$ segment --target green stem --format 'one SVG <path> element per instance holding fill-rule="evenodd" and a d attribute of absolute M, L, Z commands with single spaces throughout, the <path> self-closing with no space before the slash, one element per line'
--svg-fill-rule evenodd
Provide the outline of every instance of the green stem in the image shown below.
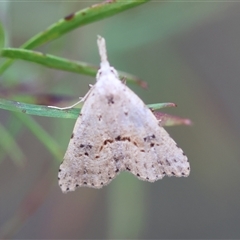
<path fill-rule="evenodd" d="M 1 99 L 0 100 L 0 109 L 4 109 L 6 110 L 24 113 L 31 115 L 43 116 L 47 117 L 66 118 L 76 119 L 79 115 L 81 108 L 73 108 L 64 110 L 52 108 L 47 106 L 30 104 L 19 102 L 9 100 Z M 164 107 L 169 106 L 169 103 L 156 103 L 158 104 L 154 104 L 146 105 L 153 110 L 156 110 Z"/>

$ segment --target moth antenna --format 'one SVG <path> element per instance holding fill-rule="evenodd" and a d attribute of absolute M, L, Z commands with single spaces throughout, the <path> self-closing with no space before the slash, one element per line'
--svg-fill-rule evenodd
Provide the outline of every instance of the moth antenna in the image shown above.
<path fill-rule="evenodd" d="M 102 37 L 98 35 L 97 41 L 99 52 L 100 57 L 101 61 L 101 67 L 106 66 L 108 66 L 109 68 L 110 65 L 108 61 L 107 54 L 105 39 Z"/>

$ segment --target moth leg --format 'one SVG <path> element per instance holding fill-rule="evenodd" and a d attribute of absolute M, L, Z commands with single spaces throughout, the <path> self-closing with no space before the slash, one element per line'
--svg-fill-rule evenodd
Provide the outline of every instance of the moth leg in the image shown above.
<path fill-rule="evenodd" d="M 124 76 L 121 80 L 124 85 L 126 85 L 126 81 L 127 81 L 125 77 Z"/>
<path fill-rule="evenodd" d="M 65 107 L 49 106 L 47 107 L 52 108 L 62 110 L 70 109 L 82 102 L 85 102 L 88 97 L 94 86 L 93 85 L 89 85 L 90 87 L 89 91 L 88 91 L 84 97 L 79 97 L 79 101 L 78 101 L 72 105 L 70 106 Z"/>

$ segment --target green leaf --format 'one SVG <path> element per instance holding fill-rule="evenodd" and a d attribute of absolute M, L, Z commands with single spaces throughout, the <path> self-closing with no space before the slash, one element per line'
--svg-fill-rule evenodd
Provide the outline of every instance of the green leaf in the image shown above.
<path fill-rule="evenodd" d="M 170 107 L 174 107 L 178 106 L 174 103 L 159 103 L 155 104 L 149 104 L 148 107 L 153 110 L 157 110 L 163 108 Z"/>
<path fill-rule="evenodd" d="M 113 1 L 106 1 L 81 10 L 75 13 L 69 15 L 55 23 L 48 28 L 44 31 L 36 35 L 30 39 L 24 44 L 20 47 L 26 49 L 32 49 L 58 38 L 62 36 L 66 33 L 77 28 L 93 22 L 98 21 L 103 19 L 117 14 L 126 10 L 137 6 L 151 0 L 123 0 L 125 1 L 119 0 Z M 2 73 L 12 64 L 13 60 L 8 60 L 1 66 L 0 70 L 0 74 Z"/>
<path fill-rule="evenodd" d="M 0 21 L 0 51 L 4 46 L 5 42 L 5 38 L 3 26 L 2 25 Z"/>
<path fill-rule="evenodd" d="M 62 158 L 63 153 L 61 148 L 60 148 L 58 144 L 45 129 L 44 129 L 30 116 L 23 114 L 15 114 L 16 117 L 30 130 L 49 151 L 56 159 L 61 160 Z"/>
<path fill-rule="evenodd" d="M 22 49 L 9 48 L 5 48 L 0 52 L 0 56 L 5 57 L 17 59 L 21 59 L 32 62 L 40 64 L 50 68 L 53 68 L 71 72 L 79 73 L 95 77 L 97 73 L 98 67 L 90 64 L 78 61 L 74 61 L 59 57 L 48 54 L 44 54 L 40 52 L 30 50 Z M 120 78 L 124 78 L 125 80 L 130 82 L 134 82 L 143 87 L 146 87 L 146 83 L 140 79 L 130 74 L 124 72 L 118 71 Z"/>
<path fill-rule="evenodd" d="M 10 157 L 14 162 L 16 165 L 21 166 L 23 165 L 25 159 L 26 159 L 23 153 L 20 148 L 17 144 L 14 138 L 4 126 L 0 123 L 0 134 L 1 132 L 0 139 L 0 144 L 2 148 Z M 1 157 L 3 157 L 2 155 Z"/>
<path fill-rule="evenodd" d="M 30 104 L 2 99 L 0 99 L 0 108 L 3 109 L 18 112 L 24 113 L 32 115 L 35 115 L 47 117 L 66 118 L 77 119 L 81 110 L 81 108 L 60 109 L 53 108 L 46 106 Z M 164 126 L 170 126 L 182 124 L 187 124 L 186 119 L 183 119 L 169 115 L 154 112 L 154 113 L 158 119 L 162 121 L 161 125 Z M 175 104 L 171 103 L 158 103 L 154 104 L 147 105 L 152 111 L 157 110 L 161 108 L 167 107 L 176 106 Z"/>
<path fill-rule="evenodd" d="M 20 102 L 12 101 L 10 100 L 0 99 L 0 108 L 3 109 L 18 112 L 24 113 L 32 115 L 43 116 L 48 117 L 65 118 L 69 118 L 76 119 L 79 114 L 79 112 L 80 110 L 76 108 L 64 110 L 56 109 L 45 106 L 40 105 L 28 104 Z"/>
<path fill-rule="evenodd" d="M 11 144 L 11 140 L 7 143 L 9 148 L 10 147 L 15 148 L 14 144 L 16 144 L 18 149 L 16 151 L 13 155 L 17 154 L 17 157 L 10 155 L 13 153 L 6 151 L 0 151 L 0 163 L 4 158 L 7 154 L 8 154 L 15 164 L 19 166 L 23 166 L 24 165 L 24 161 L 26 158 L 24 154 L 21 150 L 21 148 L 17 145 L 17 141 L 14 140 L 17 139 L 17 138 L 22 129 L 22 125 L 18 120 L 17 122 L 15 117 L 10 117 L 6 123 L 7 124 L 3 127 L 6 129 L 7 133 L 14 142 L 15 143 Z M 6 143 L 5 137 L 2 137 L 4 142 Z"/>

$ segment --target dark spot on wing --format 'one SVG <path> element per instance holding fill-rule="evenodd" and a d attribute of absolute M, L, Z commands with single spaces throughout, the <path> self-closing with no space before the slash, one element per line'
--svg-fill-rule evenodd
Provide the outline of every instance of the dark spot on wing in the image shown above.
<path fill-rule="evenodd" d="M 74 133 L 72 133 L 71 138 L 71 140 L 74 136 Z"/>
<path fill-rule="evenodd" d="M 115 138 L 116 141 L 120 141 L 121 140 L 121 136 L 120 135 Z"/>
<path fill-rule="evenodd" d="M 119 172 L 119 169 L 116 169 L 115 172 Z"/>
<path fill-rule="evenodd" d="M 109 139 L 108 139 L 104 141 L 104 145 L 106 145 L 108 143 L 113 143 L 113 140 Z"/>
<path fill-rule="evenodd" d="M 154 143 L 152 143 L 151 142 L 150 147 L 154 147 Z"/>
<path fill-rule="evenodd" d="M 81 145 L 78 147 L 82 148 L 86 145 L 82 144 L 79 144 Z"/>
<path fill-rule="evenodd" d="M 146 142 L 150 142 L 152 140 L 150 139 L 155 139 L 156 138 L 154 134 L 147 136 L 142 139 Z"/>
<path fill-rule="evenodd" d="M 132 140 L 128 137 L 124 137 L 120 140 L 125 141 L 129 141 L 130 142 Z"/>
<path fill-rule="evenodd" d="M 107 99 L 109 105 L 114 104 L 114 96 L 113 95 L 109 95 L 108 94 Z"/>
<path fill-rule="evenodd" d="M 85 156 L 89 156 L 89 155 L 86 151 L 84 154 Z"/>
<path fill-rule="evenodd" d="M 166 164 L 167 162 L 168 166 L 171 166 L 170 162 L 166 159 Z"/>

